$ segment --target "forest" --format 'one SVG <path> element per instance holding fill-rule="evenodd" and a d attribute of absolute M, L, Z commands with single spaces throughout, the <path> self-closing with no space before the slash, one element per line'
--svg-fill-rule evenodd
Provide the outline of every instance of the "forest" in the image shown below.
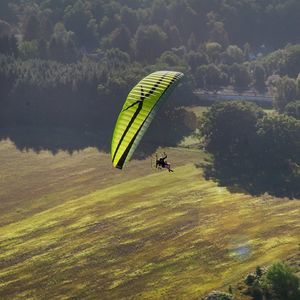
<path fill-rule="evenodd" d="M 0 64 L 1 108 L 0 121 L 1 127 L 13 125 L 29 125 L 85 127 L 93 128 L 102 127 L 106 124 L 105 118 L 118 107 L 131 86 L 143 76 L 153 70 L 166 69 L 183 71 L 186 75 L 186 81 L 177 97 L 176 104 L 188 104 L 196 101 L 192 91 L 196 88 L 215 90 L 231 85 L 236 89 L 245 89 L 253 87 L 259 91 L 270 89 L 275 90 L 275 106 L 281 113 L 287 104 L 299 99 L 300 82 L 297 78 L 300 67 L 299 27 L 300 23 L 300 3 L 296 0 L 283 1 L 273 0 L 260 1 L 246 0 L 204 0 L 148 1 L 142 0 L 126 1 L 78 0 L 12 1 L 2 0 L 0 10 Z M 297 104 L 293 103 L 288 110 L 295 115 Z"/>
<path fill-rule="evenodd" d="M 207 116 L 206 122 L 200 130 L 204 134 L 200 138 L 214 158 L 214 162 L 207 170 L 207 176 L 213 176 L 222 182 L 222 178 L 235 178 L 232 183 L 237 182 L 255 193 L 277 189 L 275 195 L 299 196 L 299 146 L 300 52 L 299 36 L 300 18 L 300 2 L 296 0 L 281 1 L 275 0 L 204 0 L 148 1 L 144 0 L 126 1 L 79 0 L 11 1 L 3 0 L 0 9 L 0 128 L 30 127 L 37 128 L 65 128 L 76 130 L 84 135 L 91 132 L 104 137 L 103 142 L 95 144 L 101 149 L 108 149 L 108 142 L 112 127 L 123 100 L 131 87 L 145 75 L 153 71 L 166 69 L 180 71 L 185 74 L 185 80 L 173 98 L 173 104 L 169 103 L 154 123 L 146 139 L 149 145 L 143 151 L 149 154 L 155 149 L 149 146 L 155 139 L 157 145 L 176 145 L 183 135 L 192 132 L 195 116 L 181 108 L 183 106 L 201 104 L 193 91 L 200 89 L 207 91 L 216 91 L 229 86 L 238 92 L 249 89 L 261 94 L 268 93 L 273 96 L 273 106 L 278 115 L 266 115 L 257 108 L 239 104 L 218 104 Z M 48 148 L 41 142 L 20 140 L 11 130 L 1 131 L 1 138 L 12 137 L 21 148 Z M 278 161 L 277 169 L 286 172 L 277 172 L 278 178 L 268 176 L 274 172 L 273 161 Z M 222 126 L 233 117 L 241 127 L 238 132 L 234 123 Z M 212 135 L 213 128 L 218 131 L 220 126 L 225 138 Z M 264 186 L 261 190 L 252 179 L 252 174 L 262 174 L 254 179 Z M 86 146 L 80 145 L 65 146 L 69 151 Z M 256 150 L 249 152 L 248 143 Z M 237 169 L 233 168 L 233 161 L 238 162 Z M 233 146 L 233 141 L 240 141 L 240 145 Z"/>

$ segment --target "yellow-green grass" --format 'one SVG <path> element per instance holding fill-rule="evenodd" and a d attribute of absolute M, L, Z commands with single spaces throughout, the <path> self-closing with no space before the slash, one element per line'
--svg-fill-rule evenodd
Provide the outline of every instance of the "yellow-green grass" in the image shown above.
<path fill-rule="evenodd" d="M 208 106 L 187 106 L 189 107 L 184 107 L 187 111 L 191 111 L 191 112 L 195 113 L 195 115 L 199 118 L 201 118 L 204 112 L 208 111 L 210 107 Z M 272 113 L 276 112 L 275 109 L 269 108 L 265 108 L 267 109 L 263 109 L 264 112 L 268 114 L 272 114 Z"/>
<path fill-rule="evenodd" d="M 267 264 L 286 257 L 298 250 L 300 239 L 300 201 L 274 198 L 268 196 L 254 197 L 240 193 L 230 193 L 226 188 L 217 186 L 215 182 L 203 180 L 201 170 L 194 166 L 205 157 L 202 152 L 192 149 L 166 149 L 174 164 L 175 173 L 153 171 L 150 158 L 142 161 L 132 161 L 124 171 L 112 169 L 109 156 L 91 148 L 71 155 L 60 151 L 55 157 L 45 150 L 38 154 L 31 152 L 19 153 L 10 141 L 0 142 L 1 167 L 0 172 L 0 299 L 195 299 L 212 289 L 224 288 L 257 266 Z"/>
<path fill-rule="evenodd" d="M 190 106 L 186 107 L 183 107 L 188 111 L 189 111 L 193 112 L 196 116 L 197 118 L 201 118 L 204 112 L 206 112 L 209 108 L 209 106 Z"/>
<path fill-rule="evenodd" d="M 269 114 L 268 115 L 276 113 L 276 110 L 271 108 L 267 108 L 269 109 L 263 109 L 265 113 Z"/>
<path fill-rule="evenodd" d="M 178 145 L 181 147 L 188 147 L 186 148 L 198 147 L 199 145 L 200 140 L 199 139 L 199 132 L 197 128 L 192 135 L 186 136 L 182 139 Z M 209 108 L 209 106 L 189 106 L 185 107 L 182 107 L 186 110 L 190 112 L 193 112 L 199 121 L 200 121 L 202 117 L 204 112 L 206 112 Z"/>

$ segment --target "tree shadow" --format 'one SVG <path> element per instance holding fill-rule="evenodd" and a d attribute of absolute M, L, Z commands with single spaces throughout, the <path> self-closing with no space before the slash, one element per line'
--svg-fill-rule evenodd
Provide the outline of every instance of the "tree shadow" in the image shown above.
<path fill-rule="evenodd" d="M 214 180 L 221 186 L 227 187 L 230 192 L 245 192 L 253 196 L 259 196 L 266 193 L 272 196 L 279 197 L 286 197 L 290 199 L 296 199 L 300 198 L 300 174 L 284 162 L 272 163 L 274 164 L 266 166 L 265 162 L 243 161 L 238 162 L 238 159 L 230 160 L 215 159 L 211 162 L 208 162 L 200 166 L 204 171 L 204 176 L 206 180 Z"/>
<path fill-rule="evenodd" d="M 89 147 L 94 147 L 101 151 L 110 153 L 111 142 L 114 128 L 114 124 L 111 120 L 105 128 L 87 129 L 72 128 L 68 127 L 22 126 L 0 128 L 0 140 L 10 139 L 15 145 L 18 150 L 23 151 L 27 151 L 32 150 L 37 153 L 43 150 L 48 150 L 54 155 L 61 151 L 66 151 L 71 154 Z M 186 115 L 181 115 L 182 112 L 176 113 L 173 118 L 165 118 L 165 112 L 158 115 L 152 123 L 150 127 L 142 139 L 134 154 L 133 158 L 141 160 L 155 153 L 158 147 L 163 147 L 176 146 L 182 137 L 191 133 L 192 129 L 180 121 Z"/>
<path fill-rule="evenodd" d="M 66 151 L 71 154 L 77 151 L 82 150 L 88 147 L 94 147 L 101 151 L 109 152 L 109 134 L 99 130 L 89 131 L 77 129 L 56 127 L 43 127 L 24 126 L 20 127 L 0 128 L 0 140 L 9 139 L 13 142 L 18 150 L 23 151 L 27 151 L 32 150 L 37 153 L 44 150 L 48 150 L 54 155 L 61 151 Z"/>

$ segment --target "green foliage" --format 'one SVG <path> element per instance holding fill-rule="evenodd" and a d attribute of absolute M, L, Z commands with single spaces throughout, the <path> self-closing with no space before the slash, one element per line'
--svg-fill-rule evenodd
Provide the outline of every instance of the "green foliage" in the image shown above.
<path fill-rule="evenodd" d="M 272 300 L 294 300 L 299 299 L 300 294 L 299 287 L 299 278 L 295 275 L 290 267 L 284 263 L 278 262 L 270 266 L 267 271 L 263 270 L 259 267 L 256 268 L 256 275 L 252 274 L 248 274 L 245 281 L 248 286 L 244 293 L 251 296 L 255 300 L 269 299 Z"/>
<path fill-rule="evenodd" d="M 265 86 L 265 80 L 266 80 L 265 76 L 266 76 L 264 67 L 261 65 L 255 65 L 253 72 L 254 82 L 254 84 L 258 90 L 262 90 Z"/>
<path fill-rule="evenodd" d="M 213 89 L 217 90 L 220 86 L 226 85 L 227 74 L 223 73 L 220 68 L 214 64 L 210 64 L 206 65 L 202 65 L 196 69 L 196 79 L 198 83 L 198 86 L 207 88 L 208 89 Z"/>
<path fill-rule="evenodd" d="M 286 264 L 280 262 L 272 265 L 267 271 L 265 280 L 270 283 L 272 288 L 279 300 L 294 300 L 299 299 L 300 295 L 299 286 L 299 279 Z"/>
<path fill-rule="evenodd" d="M 136 34 L 136 43 L 135 45 L 136 55 L 139 60 L 149 63 L 153 63 L 160 54 L 166 50 L 167 44 L 167 36 L 165 32 L 156 25 L 151 25 L 144 27 L 139 27 Z"/>
<path fill-rule="evenodd" d="M 132 53 L 131 44 L 131 36 L 130 32 L 126 27 L 122 26 L 122 27 L 116 29 L 110 33 L 108 37 L 102 39 L 102 47 L 107 49 L 114 48 L 118 48 L 121 50 L 130 54 Z"/>
<path fill-rule="evenodd" d="M 283 111 L 286 105 L 290 102 L 295 101 L 298 95 L 297 94 L 297 88 L 296 81 L 293 79 L 286 76 L 275 82 L 276 89 L 275 102 L 275 104 L 276 108 L 281 112 Z"/>
<path fill-rule="evenodd" d="M 205 50 L 207 54 L 210 59 L 211 62 L 215 62 L 219 60 L 219 56 L 221 52 L 222 48 L 221 44 L 220 44 L 216 42 L 210 42 L 205 45 Z"/>
<path fill-rule="evenodd" d="M 259 265 L 258 267 L 257 265 L 256 269 L 255 273 L 256 271 L 256 276 L 259 277 L 261 277 L 263 273 L 263 271 L 261 267 Z"/>
<path fill-rule="evenodd" d="M 225 60 L 226 58 L 225 63 L 229 64 L 238 63 L 242 63 L 244 60 L 244 56 L 243 52 L 238 46 L 234 45 L 229 45 L 225 52 L 225 55 L 226 53 Z"/>
<path fill-rule="evenodd" d="M 39 36 L 39 22 L 36 16 L 35 15 L 31 15 L 28 19 L 26 23 L 25 22 L 24 31 L 24 35 L 25 39 L 30 41 L 31 40 L 37 39 Z"/>
<path fill-rule="evenodd" d="M 7 123 L 26 123 L 37 114 L 41 114 L 37 120 L 47 122 L 53 118 L 52 113 L 59 111 L 59 102 L 64 108 L 74 103 L 74 113 L 82 122 L 77 109 L 84 107 L 87 100 L 82 119 L 87 119 L 90 112 L 95 116 L 101 102 L 119 101 L 125 96 L 129 88 L 148 72 L 163 69 L 172 69 L 185 72 L 186 78 L 184 87 L 180 87 L 176 101 L 182 105 L 196 101 L 192 91 L 197 87 L 215 90 L 231 85 L 238 89 L 246 89 L 253 86 L 260 91 L 264 91 L 266 77 L 274 73 L 283 76 L 276 84 L 276 107 L 281 113 L 289 102 L 299 99 L 300 81 L 295 79 L 299 70 L 299 44 L 289 44 L 298 42 L 299 9 L 299 0 L 293 0 L 279 4 L 277 0 L 263 1 L 254 0 L 226 1 L 197 1 L 193 0 L 155 1 L 134 0 L 130 1 L 75 0 L 70 1 L 46 0 L 14 1 L 2 0 L 0 6 L 0 52 L 9 57 L 1 57 L 0 73 L 1 83 L 1 102 L 8 106 L 3 109 L 10 116 L 1 122 Z M 262 58 L 252 63 L 247 60 L 257 56 Z M 61 114 L 55 122 L 63 125 Z M 272 53 L 264 55 L 272 49 L 283 48 Z M 292 108 L 287 108 L 288 114 L 295 115 Z M 92 121 L 87 121 L 88 126 L 95 123 L 96 116 Z M 9 60 L 11 55 L 15 56 L 15 61 Z M 49 116 L 42 108 L 49 112 Z M 112 106 L 108 110 L 113 111 Z"/>
<path fill-rule="evenodd" d="M 212 106 L 208 112 L 204 114 L 203 123 L 201 130 L 204 137 L 206 150 L 213 155 L 213 165 L 207 168 L 207 176 L 217 179 L 221 184 L 230 185 L 239 185 L 250 193 L 257 194 L 268 192 L 278 196 L 299 197 L 300 193 L 299 187 L 300 139 L 300 122 L 294 118 L 284 115 L 265 115 L 262 110 L 255 106 L 245 103 L 232 102 L 228 103 L 220 103 Z"/>
<path fill-rule="evenodd" d="M 264 291 L 259 282 L 257 281 L 256 280 L 250 289 L 250 293 L 254 300 L 263 300 L 264 298 Z"/>
<path fill-rule="evenodd" d="M 38 56 L 39 51 L 38 50 L 38 44 L 36 40 L 32 40 L 34 41 L 25 41 L 21 43 L 20 43 L 19 47 L 18 51 L 19 49 L 20 56 L 24 59 L 34 58 L 34 57 Z"/>
<path fill-rule="evenodd" d="M 251 79 L 249 71 L 246 65 L 234 63 L 230 69 L 231 75 L 231 79 L 234 86 L 238 89 L 245 89 L 250 85 Z"/>
<path fill-rule="evenodd" d="M 290 46 L 286 48 L 286 55 L 284 64 L 281 71 L 284 74 L 286 74 L 293 78 L 297 77 L 300 72 L 300 45 L 293 45 L 295 46 Z"/>
<path fill-rule="evenodd" d="M 187 53 L 185 58 L 187 62 L 192 69 L 193 72 L 199 67 L 208 63 L 208 59 L 207 55 L 203 52 L 197 51 L 199 52 L 191 51 L 188 53 Z"/>
<path fill-rule="evenodd" d="M 287 75 L 290 77 L 296 78 L 298 76 L 300 68 L 300 45 L 299 44 L 295 45 L 287 45 L 284 49 L 280 49 L 269 54 L 261 58 L 260 62 L 264 67 L 269 75 L 273 73 L 278 73 L 281 75 Z"/>
<path fill-rule="evenodd" d="M 296 100 L 298 101 L 293 101 L 286 105 L 284 110 L 286 114 L 299 120 L 300 120 L 300 100 Z"/>
<path fill-rule="evenodd" d="M 190 67 L 188 76 L 198 87 L 215 88 L 232 84 L 237 88 L 244 89 L 253 84 L 258 89 L 262 91 L 264 87 L 264 79 L 275 72 L 296 78 L 299 67 L 299 45 L 289 45 L 284 48 L 262 58 L 260 64 L 265 70 L 259 67 L 255 68 L 252 79 L 248 67 L 241 64 L 255 55 L 263 48 L 268 50 L 278 47 L 278 43 L 283 46 L 290 42 L 297 42 L 298 32 L 294 31 L 298 24 L 299 17 L 297 0 L 290 0 L 288 4 L 278 5 L 277 0 L 270 0 L 269 4 L 256 1 L 242 0 L 238 3 L 225 1 L 218 3 L 214 1 L 204 1 L 198 4 L 196 0 L 146 1 L 141 0 L 127 1 L 114 0 L 108 2 L 96 0 L 52 1 L 46 0 L 17 2 L 10 6 L 7 0 L 3 0 L 1 6 L 4 13 L 0 22 L 0 31 L 9 36 L 13 33 L 22 33 L 23 42 L 37 41 L 38 51 L 27 49 L 20 54 L 22 58 L 35 58 L 48 59 L 68 63 L 80 60 L 86 55 L 95 57 L 97 53 L 114 48 L 118 48 L 130 56 L 129 64 L 137 62 L 143 65 L 154 64 L 165 51 L 174 51 L 174 46 L 181 51 L 180 58 Z M 207 74 L 200 75 L 199 66 L 213 64 L 223 72 L 220 76 L 210 67 Z M 2 53 L 18 55 L 12 43 L 5 41 Z M 270 33 L 271 24 L 280 29 L 275 41 Z M 232 69 L 225 72 L 220 63 L 224 65 L 234 65 Z M 181 68 L 182 60 L 176 60 L 179 65 L 172 62 L 172 66 Z M 208 77 L 207 85 L 201 77 Z M 216 78 L 216 82 L 211 83 L 209 78 Z M 244 45 L 243 50 L 240 45 Z"/>
<path fill-rule="evenodd" d="M 246 285 L 250 286 L 253 285 L 254 282 L 256 278 L 254 274 L 248 274 L 245 279 L 244 281 Z"/>
<path fill-rule="evenodd" d="M 183 59 L 182 59 L 177 55 L 173 52 L 169 51 L 165 51 L 160 57 L 158 61 L 161 63 L 164 63 L 168 65 L 169 66 L 177 67 L 184 64 L 185 63 Z"/>
<path fill-rule="evenodd" d="M 258 119 L 264 115 L 264 112 L 259 108 L 253 104 L 241 102 L 226 102 L 213 105 L 208 112 L 204 113 L 204 121 L 201 130 L 206 139 L 206 149 L 215 155 L 213 156 L 227 158 L 236 156 L 237 153 L 244 153 L 244 155 L 252 151 L 251 149 L 251 145 L 256 132 L 256 126 Z"/>

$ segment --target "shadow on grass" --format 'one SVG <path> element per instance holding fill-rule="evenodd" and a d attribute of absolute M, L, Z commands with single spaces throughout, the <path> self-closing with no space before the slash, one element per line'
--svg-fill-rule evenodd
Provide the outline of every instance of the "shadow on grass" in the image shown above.
<path fill-rule="evenodd" d="M 18 127 L 0 128 L 0 141 L 8 139 L 14 143 L 18 150 L 23 151 L 27 151 L 32 150 L 37 153 L 44 150 L 48 150 L 54 155 L 61 151 L 66 151 L 71 154 L 89 147 L 93 147 L 101 151 L 108 153 L 110 152 L 111 142 L 113 130 L 112 128 L 104 130 L 83 130 L 71 128 L 51 127 L 43 127 L 24 126 Z M 185 126 L 174 127 L 169 125 L 164 128 L 160 128 L 159 122 L 153 122 L 153 123 L 141 141 L 133 156 L 134 159 L 143 159 L 146 157 L 155 153 L 158 147 L 175 146 L 181 140 L 183 136 L 191 133 L 191 130 Z"/>
<path fill-rule="evenodd" d="M 203 168 L 205 180 L 214 180 L 221 186 L 225 186 L 230 192 L 237 193 L 245 192 L 253 196 L 258 196 L 266 193 L 272 196 L 279 197 L 286 197 L 290 199 L 300 199 L 300 177 L 299 168 L 296 169 L 285 162 L 277 162 L 270 165 L 266 162 L 252 162 L 240 161 L 239 163 L 236 159 L 231 161 L 216 160 L 197 165 L 196 167 Z"/>
<path fill-rule="evenodd" d="M 27 151 L 32 150 L 38 153 L 43 150 L 49 150 L 53 155 L 57 154 L 60 150 L 69 152 L 71 154 L 76 151 L 84 149 L 88 147 L 95 147 L 100 150 L 108 151 L 108 143 L 109 135 L 101 132 L 94 131 L 94 132 L 62 128 L 41 128 L 22 126 L 24 127 L 4 128 L 0 129 L 0 140 L 10 139 L 20 151 Z"/>

